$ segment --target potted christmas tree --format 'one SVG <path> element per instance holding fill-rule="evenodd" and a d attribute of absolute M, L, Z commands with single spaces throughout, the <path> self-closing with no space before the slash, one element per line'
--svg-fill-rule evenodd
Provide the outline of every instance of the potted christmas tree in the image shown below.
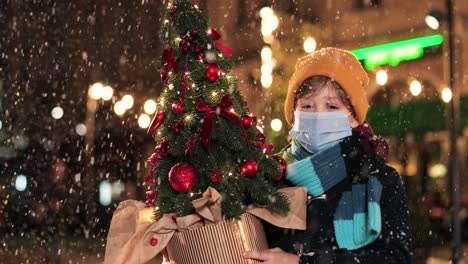
<path fill-rule="evenodd" d="M 160 37 L 165 46 L 159 65 L 160 75 L 164 84 L 164 89 L 158 100 L 158 110 L 148 130 L 157 143 L 155 153 L 148 159 L 151 169 L 145 178 L 148 188 L 146 194 L 146 206 L 153 214 L 152 221 L 147 222 L 144 228 L 135 225 L 131 234 L 141 233 L 136 239 L 135 235 L 122 239 L 141 242 L 146 249 L 149 243 L 153 247 L 152 256 L 166 247 L 170 258 L 177 263 L 205 263 L 249 263 L 241 257 L 242 250 L 261 250 L 267 248 L 262 226 L 257 218 L 245 212 L 250 212 L 274 224 L 276 218 L 284 223 L 290 208 L 287 192 L 279 191 L 286 174 L 286 163 L 281 157 L 269 155 L 273 146 L 266 143 L 265 137 L 257 128 L 257 118 L 250 113 L 238 88 L 237 79 L 231 72 L 232 65 L 229 56 L 233 51 L 216 41 L 221 37 L 214 29 L 210 29 L 206 20 L 198 9 L 187 0 L 173 0 L 168 6 Z M 131 211 L 128 203 L 123 202 L 115 212 L 109 233 L 106 257 L 107 262 L 109 249 L 120 245 L 110 245 L 111 232 L 116 229 L 117 214 L 122 212 L 138 214 L 141 224 L 141 208 Z M 305 213 L 288 228 L 303 225 Z M 302 190 L 303 196 L 294 195 L 305 204 L 306 190 Z"/>

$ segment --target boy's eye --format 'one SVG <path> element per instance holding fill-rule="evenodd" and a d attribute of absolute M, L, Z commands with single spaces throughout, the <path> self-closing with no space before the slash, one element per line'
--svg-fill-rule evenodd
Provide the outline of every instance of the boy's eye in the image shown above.
<path fill-rule="evenodd" d="M 329 108 L 332 109 L 338 109 L 338 107 L 334 105 L 329 105 Z"/>
<path fill-rule="evenodd" d="M 303 105 L 302 108 L 305 109 L 309 109 L 313 106 L 309 105 Z"/>

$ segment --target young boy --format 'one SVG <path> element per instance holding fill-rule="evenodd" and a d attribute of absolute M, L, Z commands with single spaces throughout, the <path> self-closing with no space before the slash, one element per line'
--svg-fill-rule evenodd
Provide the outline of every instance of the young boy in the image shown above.
<path fill-rule="evenodd" d="M 369 105 L 364 88 L 368 83 L 368 77 L 358 60 L 349 51 L 333 48 L 325 48 L 303 57 L 297 62 L 295 71 L 290 81 L 285 106 L 285 113 L 288 123 L 293 126 L 290 132 L 293 141 L 283 152 L 283 156 L 288 162 L 287 180 L 293 185 L 307 187 L 309 196 L 307 207 L 307 227 L 306 231 L 283 230 L 269 225 L 265 226 L 271 249 L 260 252 L 245 252 L 243 257 L 261 260 L 265 263 L 411 263 L 411 234 L 409 226 L 409 214 L 406 195 L 399 174 L 385 163 L 388 157 L 388 146 L 383 139 L 374 135 L 370 126 L 365 121 Z"/>

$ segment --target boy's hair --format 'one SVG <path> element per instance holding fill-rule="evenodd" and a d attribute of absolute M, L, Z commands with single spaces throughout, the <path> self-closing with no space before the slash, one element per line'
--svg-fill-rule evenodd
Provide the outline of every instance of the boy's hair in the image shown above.
<path fill-rule="evenodd" d="M 295 94 L 294 105 L 293 111 L 295 110 L 298 99 L 310 94 L 314 95 L 320 92 L 327 87 L 330 87 L 336 90 L 338 96 L 341 101 L 349 111 L 350 111 L 354 118 L 356 118 L 356 114 L 353 107 L 349 97 L 341 86 L 337 82 L 326 76 L 317 75 L 308 78 L 303 82 L 297 90 Z"/>

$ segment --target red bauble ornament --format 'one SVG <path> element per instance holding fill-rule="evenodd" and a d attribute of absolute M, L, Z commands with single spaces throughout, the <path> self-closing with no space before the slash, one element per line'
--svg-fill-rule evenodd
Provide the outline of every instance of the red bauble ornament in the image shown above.
<path fill-rule="evenodd" d="M 202 53 L 198 53 L 196 56 L 197 60 L 202 61 L 203 59 L 203 54 Z"/>
<path fill-rule="evenodd" d="M 219 65 L 218 65 L 215 63 L 210 63 L 206 65 L 206 71 L 205 76 L 209 81 L 214 82 L 218 80 L 220 76 L 221 72 Z"/>
<path fill-rule="evenodd" d="M 175 13 L 177 11 L 177 7 L 178 6 L 174 5 L 171 11 L 171 13 Z"/>
<path fill-rule="evenodd" d="M 217 184 L 221 183 L 223 179 L 222 174 L 222 172 L 218 169 L 214 169 L 216 170 L 211 171 L 210 176 L 210 181 Z"/>
<path fill-rule="evenodd" d="M 244 126 L 244 127 L 248 128 L 252 126 L 253 121 L 252 117 L 245 115 L 247 116 L 242 116 L 242 122 Z"/>
<path fill-rule="evenodd" d="M 274 156 L 276 155 L 272 156 L 273 159 L 279 162 L 280 166 L 281 173 L 280 174 L 278 177 L 274 178 L 274 181 L 279 182 L 283 181 L 285 179 L 287 172 L 287 164 L 286 160 L 279 156 Z"/>
<path fill-rule="evenodd" d="M 175 20 L 175 16 L 174 15 L 170 15 L 170 20 L 173 21 Z"/>
<path fill-rule="evenodd" d="M 190 33 L 191 36 L 196 37 L 198 34 L 198 30 L 197 29 L 193 29 Z"/>
<path fill-rule="evenodd" d="M 184 112 L 184 108 L 180 102 L 174 102 L 172 105 L 172 109 L 175 114 L 178 115 L 183 113 Z"/>
<path fill-rule="evenodd" d="M 183 53 L 187 53 L 189 50 L 189 48 L 185 47 L 182 48 Z"/>
<path fill-rule="evenodd" d="M 169 127 L 171 131 L 175 134 L 179 134 L 180 133 L 180 129 L 173 124 L 172 123 Z"/>
<path fill-rule="evenodd" d="M 180 129 L 184 129 L 185 127 L 185 125 L 182 119 L 180 122 L 179 120 L 178 126 Z"/>
<path fill-rule="evenodd" d="M 256 161 L 254 160 L 248 160 L 244 161 L 241 167 L 241 173 L 248 177 L 255 177 L 258 171 L 258 165 Z"/>
<path fill-rule="evenodd" d="M 199 53 L 203 51 L 204 49 L 204 48 L 203 44 L 198 45 L 197 47 L 195 47 L 194 51 L 195 53 Z"/>
<path fill-rule="evenodd" d="M 175 191 L 180 192 L 186 192 L 193 188 L 195 184 L 196 178 L 195 171 L 191 165 L 187 163 L 181 162 L 183 163 L 178 163 L 171 168 L 168 179 L 171 186 Z"/>
<path fill-rule="evenodd" d="M 150 126 L 149 127 L 147 132 L 148 134 L 152 134 L 161 124 L 165 118 L 165 114 L 163 111 L 159 111 L 154 117 L 152 121 Z"/>
<path fill-rule="evenodd" d="M 191 43 L 193 41 L 193 37 L 189 35 L 186 35 L 184 38 L 186 41 Z"/>

